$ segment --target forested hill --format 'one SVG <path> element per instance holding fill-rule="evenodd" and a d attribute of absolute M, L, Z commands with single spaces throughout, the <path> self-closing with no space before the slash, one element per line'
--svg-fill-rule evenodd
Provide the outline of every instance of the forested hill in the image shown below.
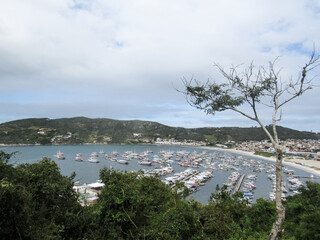
<path fill-rule="evenodd" d="M 209 141 L 211 144 L 224 142 L 227 140 L 241 141 L 248 140 L 262 140 L 267 138 L 261 128 L 249 128 L 227 127 L 217 128 L 213 127 L 203 128 L 195 128 L 191 129 L 179 127 L 171 127 L 155 122 L 134 120 L 128 121 L 108 119 L 103 118 L 93 119 L 82 117 L 76 117 L 74 118 L 51 119 L 45 118 L 37 118 L 17 120 L 0 124 L 0 144 L 48 144 L 52 143 L 59 144 L 92 143 L 152 143 L 158 138 L 173 138 L 177 140 L 184 140 Z M 280 139 L 319 139 L 320 135 L 312 132 L 304 132 L 282 127 L 278 127 L 278 131 Z"/>

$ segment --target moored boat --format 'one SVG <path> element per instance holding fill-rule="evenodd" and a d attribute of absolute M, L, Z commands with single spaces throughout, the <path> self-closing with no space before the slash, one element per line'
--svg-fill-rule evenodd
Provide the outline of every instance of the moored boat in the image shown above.
<path fill-rule="evenodd" d="M 118 163 L 123 164 L 129 164 L 129 161 L 125 160 L 117 160 Z"/>
<path fill-rule="evenodd" d="M 63 152 L 60 151 L 59 150 L 55 156 L 57 159 L 61 160 L 65 160 L 65 157 Z"/>
<path fill-rule="evenodd" d="M 75 160 L 78 161 L 83 161 L 83 158 L 81 153 L 77 153 L 79 154 L 76 154 Z"/>
<path fill-rule="evenodd" d="M 94 157 L 91 156 L 88 160 L 89 162 L 94 163 L 99 163 L 100 161 Z"/>
<path fill-rule="evenodd" d="M 152 162 L 150 161 L 140 161 L 138 162 L 140 165 L 151 166 L 152 164 Z"/>
<path fill-rule="evenodd" d="M 100 155 L 98 153 L 94 152 L 92 152 L 91 155 L 91 157 L 98 157 Z"/>

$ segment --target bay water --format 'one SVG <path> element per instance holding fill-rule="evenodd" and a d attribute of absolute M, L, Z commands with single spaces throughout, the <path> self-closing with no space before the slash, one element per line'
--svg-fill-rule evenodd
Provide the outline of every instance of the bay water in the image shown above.
<path fill-rule="evenodd" d="M 113 152 L 118 152 L 120 156 L 128 151 L 140 154 L 148 150 L 153 155 L 159 155 L 159 152 L 164 151 L 176 152 L 181 151 L 194 152 L 201 153 L 206 150 L 209 154 L 230 155 L 237 157 L 241 156 L 242 159 L 264 162 L 271 164 L 272 162 L 258 158 L 239 154 L 216 150 L 210 150 L 202 148 L 178 146 L 150 145 L 51 145 L 49 146 L 20 146 L 0 147 L 0 149 L 7 153 L 16 152 L 9 163 L 16 165 L 26 163 L 36 163 L 44 157 L 52 158 L 58 165 L 62 175 L 70 176 L 74 171 L 76 174 L 75 181 L 82 183 L 91 183 L 96 182 L 99 178 L 99 171 L 104 167 L 116 169 L 129 172 L 135 170 L 146 169 L 146 170 L 155 168 L 159 164 L 154 164 L 151 166 L 138 165 L 138 160 L 131 160 L 129 164 L 121 164 L 105 159 L 103 153 L 110 154 Z M 193 197 L 204 204 L 208 203 L 210 196 L 215 190 L 217 185 L 222 186 L 227 180 L 230 174 L 235 171 L 231 169 L 227 170 L 214 169 L 213 172 L 214 177 L 209 180 L 205 185 L 200 187 L 200 190 L 188 196 Z M 272 190 L 272 186 L 271 182 L 268 178 L 268 174 L 264 171 L 258 172 L 252 169 L 238 170 L 242 174 L 252 174 L 257 175 L 256 188 L 254 195 L 254 201 L 259 198 L 269 199 L 269 194 Z M 91 163 L 87 161 L 92 152 L 100 153 L 98 159 L 101 161 L 98 163 Z M 295 171 L 295 175 L 309 177 L 311 173 L 292 167 L 287 167 Z M 186 168 L 175 163 L 171 165 L 174 169 L 174 173 L 185 171 Z M 60 160 L 55 157 L 58 151 L 64 152 L 65 160 Z M 80 162 L 74 160 L 77 153 L 81 153 L 84 160 Z M 301 178 L 302 181 L 310 180 L 320 182 L 319 178 Z M 201 167 L 197 170 L 201 171 L 205 169 Z M 164 178 L 170 176 L 170 174 L 162 177 Z M 286 174 L 283 174 L 285 179 Z"/>

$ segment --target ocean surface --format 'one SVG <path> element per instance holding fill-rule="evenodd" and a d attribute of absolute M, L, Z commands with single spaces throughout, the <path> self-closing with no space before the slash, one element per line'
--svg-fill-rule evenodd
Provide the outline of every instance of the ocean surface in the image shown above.
<path fill-rule="evenodd" d="M 151 166 L 147 166 L 139 165 L 136 159 L 131 160 L 129 164 L 121 164 L 105 159 L 103 154 L 98 152 L 103 152 L 110 155 L 113 151 L 119 153 L 118 159 L 121 159 L 121 155 L 128 151 L 135 153 L 140 154 L 146 151 L 152 152 L 149 156 L 158 155 L 162 151 L 179 152 L 183 151 L 192 153 L 205 154 L 211 157 L 212 161 L 222 161 L 221 159 L 229 158 L 238 159 L 234 164 L 236 169 L 239 173 L 248 175 L 252 174 L 257 175 L 256 186 L 254 193 L 254 201 L 259 198 L 269 199 L 269 194 L 272 190 L 272 184 L 268 177 L 269 173 L 265 170 L 259 171 L 252 167 L 239 167 L 239 162 L 257 162 L 257 165 L 261 164 L 269 168 L 273 162 L 254 157 L 250 157 L 239 154 L 216 150 L 211 150 L 200 148 L 177 146 L 149 145 L 60 145 L 58 146 L 20 146 L 0 147 L 0 149 L 8 153 L 12 152 L 16 152 L 10 163 L 16 165 L 26 163 L 36 163 L 44 157 L 50 158 L 57 163 L 63 175 L 70 176 L 74 171 L 76 175 L 75 181 L 82 183 L 91 183 L 96 182 L 99 178 L 99 170 L 105 167 L 127 171 L 146 169 L 152 169 L 159 165 L 155 163 Z M 214 177 L 203 186 L 201 186 L 199 191 L 192 193 L 189 197 L 193 197 L 204 204 L 208 203 L 211 193 L 215 192 L 216 186 L 222 186 L 226 183 L 229 176 L 235 169 L 222 170 L 217 168 L 212 170 Z M 300 178 L 301 182 L 310 181 L 320 182 L 320 178 L 309 178 L 311 173 L 292 167 L 287 168 L 295 171 L 294 175 L 302 176 L 307 178 Z M 170 175 L 163 176 L 163 179 L 176 173 L 181 172 L 188 168 L 177 165 L 177 161 L 170 165 L 176 170 Z M 99 163 L 91 163 L 87 161 L 93 151 L 98 153 Z M 64 152 L 65 160 L 60 160 L 55 157 L 58 151 Z M 82 153 L 83 162 L 74 161 L 77 153 Z M 195 170 L 203 171 L 207 166 L 201 166 Z M 283 174 L 285 183 L 287 175 Z"/>

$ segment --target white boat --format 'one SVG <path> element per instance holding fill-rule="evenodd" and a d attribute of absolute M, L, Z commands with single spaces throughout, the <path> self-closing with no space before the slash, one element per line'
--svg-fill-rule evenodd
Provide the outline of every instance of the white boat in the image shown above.
<path fill-rule="evenodd" d="M 140 166 L 141 165 L 150 166 L 152 165 L 152 162 L 150 161 L 139 161 Z"/>
<path fill-rule="evenodd" d="M 129 161 L 125 160 L 117 160 L 118 163 L 123 164 L 129 164 Z"/>
<path fill-rule="evenodd" d="M 94 152 L 92 152 L 91 155 L 91 157 L 98 157 L 100 155 L 98 153 Z"/>
<path fill-rule="evenodd" d="M 65 157 L 63 152 L 59 151 L 58 151 L 56 155 L 54 156 L 60 160 L 65 160 Z"/>
<path fill-rule="evenodd" d="M 77 153 L 79 154 L 76 154 L 75 160 L 78 161 L 83 161 L 83 158 L 81 153 Z"/>
<path fill-rule="evenodd" d="M 87 160 L 90 162 L 95 163 L 99 163 L 99 160 L 94 157 L 91 157 Z"/>

